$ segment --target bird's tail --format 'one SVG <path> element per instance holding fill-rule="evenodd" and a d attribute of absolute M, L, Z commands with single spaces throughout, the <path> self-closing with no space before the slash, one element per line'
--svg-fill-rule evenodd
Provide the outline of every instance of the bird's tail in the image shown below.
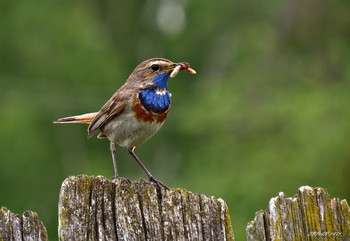
<path fill-rule="evenodd" d="M 57 124 L 72 123 L 79 123 L 90 124 L 93 119 L 98 113 L 99 112 L 92 112 L 94 113 L 89 113 L 80 115 L 67 117 L 61 118 L 53 122 L 53 123 Z"/>

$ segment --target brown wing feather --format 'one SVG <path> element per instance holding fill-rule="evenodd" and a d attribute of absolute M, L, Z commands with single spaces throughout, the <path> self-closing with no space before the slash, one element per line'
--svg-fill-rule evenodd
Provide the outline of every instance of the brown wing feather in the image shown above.
<path fill-rule="evenodd" d="M 98 130 L 103 127 L 104 123 L 105 124 L 114 117 L 124 111 L 127 105 L 131 98 L 131 93 L 128 88 L 124 85 L 110 98 L 100 110 L 96 116 L 92 121 L 88 128 L 88 136 L 89 138 L 93 136 L 97 130 Z"/>

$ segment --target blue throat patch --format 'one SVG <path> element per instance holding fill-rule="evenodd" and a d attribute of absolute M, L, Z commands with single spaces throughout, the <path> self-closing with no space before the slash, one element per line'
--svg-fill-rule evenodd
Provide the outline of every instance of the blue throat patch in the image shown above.
<path fill-rule="evenodd" d="M 170 73 L 162 73 L 157 75 L 153 78 L 152 82 L 156 84 L 156 88 L 154 89 L 143 89 L 139 95 L 140 100 L 142 104 L 148 111 L 152 111 L 156 113 L 161 113 L 169 109 L 171 99 L 171 95 L 167 88 L 167 82 L 170 75 Z"/>
<path fill-rule="evenodd" d="M 167 82 L 170 75 L 170 73 L 160 73 L 162 74 L 157 74 L 153 79 L 152 81 L 155 85 L 156 83 L 156 88 L 159 89 L 167 89 Z"/>

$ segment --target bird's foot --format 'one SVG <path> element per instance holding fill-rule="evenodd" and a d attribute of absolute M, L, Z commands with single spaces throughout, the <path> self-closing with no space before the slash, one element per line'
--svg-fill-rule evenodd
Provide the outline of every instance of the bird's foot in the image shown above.
<path fill-rule="evenodd" d="M 118 174 L 114 174 L 112 177 L 112 179 L 116 179 L 120 177 Z"/>
<path fill-rule="evenodd" d="M 149 180 L 152 182 L 153 182 L 158 186 L 162 186 L 164 188 L 169 190 L 170 188 L 164 184 L 160 181 L 156 179 L 152 176 L 151 176 Z"/>

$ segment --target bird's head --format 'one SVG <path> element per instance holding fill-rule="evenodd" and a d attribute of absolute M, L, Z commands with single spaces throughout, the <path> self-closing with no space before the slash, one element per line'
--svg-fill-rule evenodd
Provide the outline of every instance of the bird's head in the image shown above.
<path fill-rule="evenodd" d="M 161 58 L 155 58 L 149 59 L 144 61 L 137 66 L 129 78 L 130 81 L 137 82 L 141 84 L 141 88 L 148 88 L 167 89 L 167 82 L 169 77 L 175 77 L 180 70 L 186 70 L 190 73 L 193 74 L 197 73 L 192 69 L 190 68 L 188 63 L 184 62 L 175 63 L 169 60 Z"/>

